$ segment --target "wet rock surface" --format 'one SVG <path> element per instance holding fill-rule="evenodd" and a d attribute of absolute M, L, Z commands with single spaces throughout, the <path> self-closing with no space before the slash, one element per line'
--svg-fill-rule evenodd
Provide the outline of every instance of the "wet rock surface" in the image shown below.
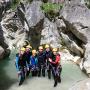
<path fill-rule="evenodd" d="M 90 79 L 86 79 L 86 80 L 81 81 L 71 87 L 69 90 L 90 90 Z"/>

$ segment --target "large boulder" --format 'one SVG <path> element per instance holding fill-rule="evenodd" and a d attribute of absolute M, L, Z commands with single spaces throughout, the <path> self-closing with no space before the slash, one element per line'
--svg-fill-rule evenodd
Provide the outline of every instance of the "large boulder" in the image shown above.
<path fill-rule="evenodd" d="M 88 72 L 90 78 L 90 43 L 89 43 L 85 45 L 86 51 L 85 49 L 85 54 L 84 61 L 85 59 L 83 66 L 86 71 L 87 74 Z"/>
<path fill-rule="evenodd" d="M 55 22 L 59 31 L 60 33 L 60 31 L 64 32 L 66 29 L 67 28 L 66 25 L 63 20 L 56 17 L 56 21 Z"/>
<path fill-rule="evenodd" d="M 26 39 L 26 34 L 25 29 L 22 24 L 19 18 L 17 17 L 18 18 L 14 18 L 15 12 L 9 10 L 8 12 L 7 10 L 7 12 L 3 18 L 1 22 L 1 24 L 3 31 L 3 35 L 5 40 L 4 41 L 6 42 L 10 49 L 14 49 L 13 48 L 22 46 L 24 42 Z"/>
<path fill-rule="evenodd" d="M 33 1 L 32 4 L 27 4 L 29 5 L 25 6 L 26 10 L 25 16 L 27 21 L 29 25 L 29 27 L 36 26 L 36 24 L 40 22 L 44 17 L 44 15 L 42 11 L 40 6 L 42 5 L 42 2 L 38 1 Z M 28 8 L 28 9 L 27 10 L 27 8 Z"/>
<path fill-rule="evenodd" d="M 84 61 L 85 61 L 84 64 L 85 62 L 84 66 L 83 66 L 87 73 L 90 73 L 90 63 L 89 65 L 90 59 L 90 46 L 89 48 L 90 42 L 90 10 L 83 4 L 80 3 L 82 2 L 77 2 L 77 0 L 76 1 L 72 0 L 70 1 L 72 2 L 70 2 L 65 5 L 60 13 L 60 16 L 61 14 L 63 21 L 64 19 L 65 25 L 66 23 L 67 30 L 71 31 L 79 40 L 81 40 L 85 46 L 83 49 L 85 50 Z"/>
<path fill-rule="evenodd" d="M 67 46 L 69 50 L 77 55 L 81 56 L 83 53 L 83 49 L 80 47 L 73 41 L 66 35 L 62 33 L 61 33 L 63 44 L 64 42 L 65 46 Z"/>
<path fill-rule="evenodd" d="M 90 90 L 90 79 L 85 79 L 87 80 L 84 80 L 74 84 L 69 90 Z"/>
<path fill-rule="evenodd" d="M 30 3 L 29 3 L 25 1 L 23 2 L 21 2 L 17 8 L 17 11 L 15 12 L 11 11 L 13 10 L 8 10 L 4 17 L 3 18 L 1 22 L 4 33 L 5 41 L 9 46 L 10 49 L 17 47 L 19 47 L 23 46 L 23 44 L 26 39 L 30 41 L 33 46 L 34 47 L 38 48 L 36 47 L 39 46 L 41 37 L 41 31 L 43 27 L 43 23 L 44 15 L 42 11 L 40 5 L 41 7 L 42 3 L 41 1 L 33 1 Z"/>
<path fill-rule="evenodd" d="M 41 9 L 42 2 L 40 1 L 34 1 L 30 3 L 25 2 L 21 2 L 19 7 L 18 8 L 18 14 L 21 19 L 27 23 L 29 27 L 32 27 L 37 25 L 37 23 L 39 23 L 44 17 L 44 15 Z"/>
<path fill-rule="evenodd" d="M 77 38 L 78 38 L 84 42 L 85 43 L 89 42 L 90 37 L 89 39 L 90 35 L 90 28 L 89 30 L 90 24 L 90 16 L 89 18 L 90 14 L 90 10 L 85 6 L 81 4 L 68 4 L 65 6 L 64 7 L 61 13 L 61 14 L 63 17 L 65 22 L 73 34 L 75 34 Z"/>
<path fill-rule="evenodd" d="M 33 1 L 30 3 L 24 2 L 23 4 L 23 1 L 20 5 L 20 7 L 18 7 L 18 14 L 21 21 L 25 29 L 27 26 L 27 39 L 30 41 L 34 48 L 37 48 L 39 46 L 41 37 L 41 33 L 43 26 L 44 14 L 41 9 L 42 2 L 40 1 Z"/>
<path fill-rule="evenodd" d="M 62 63 L 62 64 L 65 63 L 69 61 L 71 61 L 79 65 L 80 63 L 81 65 L 81 60 L 80 56 L 75 56 L 71 54 L 69 50 L 66 49 L 68 48 L 64 48 L 60 50 L 59 53 L 61 57 Z M 82 69 L 82 68 L 81 67 L 81 69 Z"/>
<path fill-rule="evenodd" d="M 47 43 L 51 45 L 53 47 L 58 47 L 59 48 L 61 44 L 60 43 L 60 37 L 59 33 L 57 29 L 57 25 L 55 23 L 51 22 L 46 18 L 45 18 L 44 22 L 44 26 L 41 34 L 42 38 L 41 36 L 41 44 L 46 44 Z"/>

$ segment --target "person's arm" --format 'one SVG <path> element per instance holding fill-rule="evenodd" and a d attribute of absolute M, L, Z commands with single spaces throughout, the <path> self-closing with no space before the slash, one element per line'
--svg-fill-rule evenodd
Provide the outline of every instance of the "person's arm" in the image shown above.
<path fill-rule="evenodd" d="M 16 55 L 15 64 L 17 72 L 19 71 L 19 64 L 18 66 L 19 59 L 18 55 Z"/>
<path fill-rule="evenodd" d="M 30 62 L 29 61 L 27 62 L 26 60 L 26 66 L 29 71 Z"/>
<path fill-rule="evenodd" d="M 51 59 L 48 60 L 53 64 L 58 64 L 56 63 L 60 62 L 60 56 L 58 55 L 57 54 L 56 59 L 55 61 L 51 61 L 53 60 Z"/>
<path fill-rule="evenodd" d="M 43 57 L 45 61 L 46 59 L 46 52 L 43 52 Z"/>
<path fill-rule="evenodd" d="M 29 62 L 29 66 L 31 69 L 31 62 L 32 56 L 30 56 Z"/>
<path fill-rule="evenodd" d="M 35 62 L 36 66 L 38 63 L 38 59 L 39 58 L 35 57 Z"/>

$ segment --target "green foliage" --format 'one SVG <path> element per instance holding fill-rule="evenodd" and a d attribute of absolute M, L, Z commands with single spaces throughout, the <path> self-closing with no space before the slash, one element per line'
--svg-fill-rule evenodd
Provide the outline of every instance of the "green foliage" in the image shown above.
<path fill-rule="evenodd" d="M 42 11 L 43 9 L 45 13 L 46 11 L 46 13 L 52 11 L 61 9 L 63 6 L 63 4 L 59 4 L 51 3 L 43 3 L 41 7 L 42 9 Z"/>
<path fill-rule="evenodd" d="M 13 0 L 11 5 L 11 9 L 14 10 L 16 9 L 20 2 L 20 0 Z"/>
<path fill-rule="evenodd" d="M 16 9 L 19 4 L 21 0 L 12 0 L 11 9 L 14 10 Z M 33 0 L 27 0 L 25 1 L 31 3 Z"/>
<path fill-rule="evenodd" d="M 55 17 L 59 15 L 59 10 L 62 9 L 63 5 L 63 4 L 58 3 L 60 4 L 52 3 L 43 3 L 41 7 L 41 8 L 44 12 L 47 17 L 51 20 Z"/>

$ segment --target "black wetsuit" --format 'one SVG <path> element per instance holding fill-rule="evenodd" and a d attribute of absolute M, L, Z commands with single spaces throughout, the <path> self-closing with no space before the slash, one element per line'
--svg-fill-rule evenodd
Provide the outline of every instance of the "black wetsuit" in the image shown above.
<path fill-rule="evenodd" d="M 52 52 L 50 51 L 46 51 L 44 52 L 45 54 L 46 65 L 47 67 L 48 77 L 50 80 L 51 76 L 51 65 L 49 61 L 49 58 L 52 58 Z"/>
<path fill-rule="evenodd" d="M 38 76 L 41 76 L 41 71 L 42 73 L 42 74 L 45 78 L 45 73 L 46 63 L 45 56 L 43 52 L 39 52 L 37 56 L 38 60 L 38 70 L 39 68 L 38 72 Z"/>

